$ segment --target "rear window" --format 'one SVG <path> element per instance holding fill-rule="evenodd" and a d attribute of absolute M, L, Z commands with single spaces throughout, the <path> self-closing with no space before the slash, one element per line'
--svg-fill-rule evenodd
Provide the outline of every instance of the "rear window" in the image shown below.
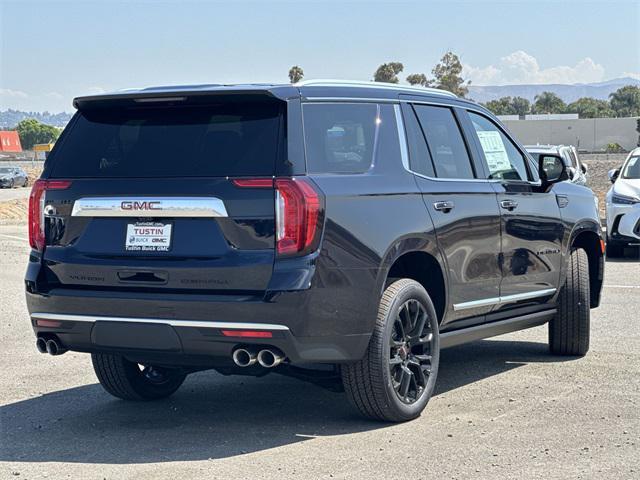
<path fill-rule="evenodd" d="M 49 158 L 53 162 L 52 177 L 62 178 L 93 177 L 164 177 L 273 175 L 283 134 L 281 126 L 282 107 L 275 103 L 249 103 L 245 102 L 203 106 L 98 109 L 79 113 L 60 145 Z"/>

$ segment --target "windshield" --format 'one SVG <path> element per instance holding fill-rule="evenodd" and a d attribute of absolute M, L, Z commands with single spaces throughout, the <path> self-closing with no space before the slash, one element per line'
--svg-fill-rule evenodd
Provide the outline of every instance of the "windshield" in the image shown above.
<path fill-rule="evenodd" d="M 622 174 L 622 178 L 627 179 L 640 179 L 640 156 L 635 156 L 630 158 L 629 158 L 626 164 L 623 169 Z"/>
<path fill-rule="evenodd" d="M 272 102 L 229 102 L 225 104 L 199 106 L 116 108 L 98 109 L 79 113 L 66 134 L 64 140 L 48 159 L 53 164 L 52 177 L 63 178 L 101 177 L 105 178 L 162 177 L 273 175 L 281 135 L 280 130 L 281 106 Z"/>

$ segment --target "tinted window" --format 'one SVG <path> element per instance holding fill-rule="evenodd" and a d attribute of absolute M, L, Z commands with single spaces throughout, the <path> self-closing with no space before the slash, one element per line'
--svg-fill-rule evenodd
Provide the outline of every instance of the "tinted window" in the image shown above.
<path fill-rule="evenodd" d="M 634 156 L 629 158 L 622 172 L 622 178 L 627 179 L 640 179 L 640 157 Z"/>
<path fill-rule="evenodd" d="M 490 173 L 488 179 L 527 180 L 529 178 L 525 164 L 525 158 L 509 138 L 490 120 L 483 116 L 472 112 L 468 112 L 478 137 Z"/>
<path fill-rule="evenodd" d="M 407 108 L 403 109 L 406 134 L 408 145 L 410 169 L 414 172 L 431 177 L 435 177 L 435 174 L 432 160 L 428 150 L 425 138 L 412 107 L 407 104 Z"/>
<path fill-rule="evenodd" d="M 280 141 L 280 105 L 273 103 L 242 103 L 238 102 L 213 106 L 191 107 L 167 107 L 119 109 L 100 109 L 81 113 L 50 158 L 53 163 L 53 177 L 156 177 L 273 175 Z"/>
<path fill-rule="evenodd" d="M 468 152 L 457 122 L 450 108 L 419 105 L 415 105 L 415 110 L 426 139 L 430 155 L 438 178 L 465 179 L 473 179 L 474 175 Z"/>
<path fill-rule="evenodd" d="M 382 119 L 379 114 L 379 107 L 375 104 L 345 104 L 316 103 L 303 105 L 304 130 L 307 161 L 307 168 L 310 173 L 360 173 L 368 171 L 373 163 L 374 145 L 377 130 L 382 123 Z"/>

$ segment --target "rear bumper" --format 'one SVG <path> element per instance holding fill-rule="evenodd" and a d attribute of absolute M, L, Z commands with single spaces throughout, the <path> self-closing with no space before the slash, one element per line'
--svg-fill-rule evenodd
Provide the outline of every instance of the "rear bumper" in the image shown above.
<path fill-rule="evenodd" d="M 336 319 L 327 317 L 322 311 L 309 315 L 309 291 L 283 292 L 272 297 L 269 301 L 243 296 L 206 297 L 197 295 L 163 296 L 122 293 L 55 290 L 46 295 L 27 292 L 27 303 L 35 335 L 57 336 L 62 344 L 70 350 L 85 352 L 115 352 L 123 354 L 132 360 L 198 367 L 224 366 L 230 364 L 232 351 L 239 346 L 249 345 L 278 347 L 292 364 L 350 362 L 362 358 L 369 342 L 370 333 L 343 331 Z M 272 338 L 248 338 L 224 335 L 222 330 L 256 330 L 270 332 Z"/>

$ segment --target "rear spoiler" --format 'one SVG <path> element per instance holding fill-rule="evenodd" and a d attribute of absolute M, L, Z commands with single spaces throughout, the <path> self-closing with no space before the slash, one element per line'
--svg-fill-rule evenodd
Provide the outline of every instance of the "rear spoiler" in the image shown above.
<path fill-rule="evenodd" d="M 200 104 L 215 101 L 223 101 L 243 99 L 250 101 L 263 101 L 284 100 L 299 95 L 299 91 L 294 86 L 282 86 L 236 85 L 232 86 L 218 85 L 206 85 L 204 86 L 150 88 L 121 91 L 97 95 L 77 97 L 73 100 L 73 105 L 77 110 L 82 110 L 105 107 L 163 104 L 169 105 L 188 104 Z"/>

